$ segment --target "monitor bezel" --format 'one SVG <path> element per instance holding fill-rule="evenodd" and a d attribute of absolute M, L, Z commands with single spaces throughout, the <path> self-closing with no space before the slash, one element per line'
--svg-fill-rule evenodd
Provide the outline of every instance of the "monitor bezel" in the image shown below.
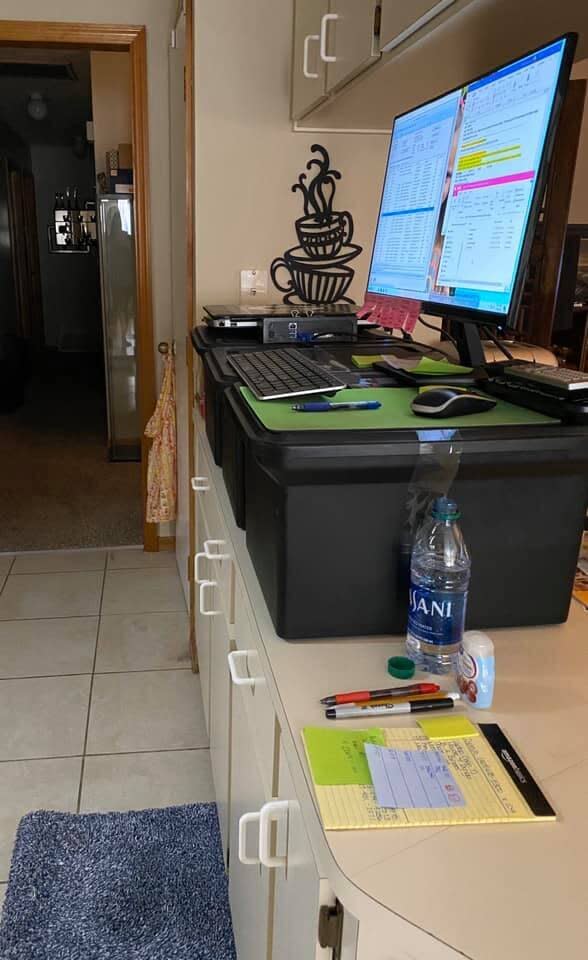
<path fill-rule="evenodd" d="M 387 153 L 371 255 L 367 278 L 366 297 L 375 296 L 390 299 L 404 299 L 391 294 L 370 294 L 369 283 L 374 255 L 377 231 L 381 216 L 386 178 L 396 122 L 403 117 L 451 94 L 548 47 L 563 40 L 565 44 L 550 117 L 545 137 L 532 197 L 527 223 L 511 297 L 508 313 L 504 314 L 428 300 L 421 300 L 422 313 L 454 320 L 461 320 L 483 326 L 514 327 L 519 310 L 528 264 L 540 211 L 543 194 L 546 186 L 550 161 L 562 108 L 569 80 L 578 37 L 576 32 L 566 32 L 478 75 L 394 116 Z"/>

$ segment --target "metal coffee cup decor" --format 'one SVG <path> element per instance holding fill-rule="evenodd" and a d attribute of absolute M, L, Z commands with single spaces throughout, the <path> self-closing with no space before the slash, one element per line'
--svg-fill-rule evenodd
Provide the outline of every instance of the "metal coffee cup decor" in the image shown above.
<path fill-rule="evenodd" d="M 291 248 L 271 263 L 270 271 L 273 283 L 284 295 L 283 302 L 289 304 L 299 302 L 315 305 L 354 302 L 345 295 L 353 279 L 355 271 L 348 264 L 362 252 L 362 247 L 352 243 L 354 228 L 353 218 L 348 211 L 337 211 L 333 209 L 337 181 L 341 178 L 340 172 L 330 168 L 329 154 L 323 146 L 314 143 L 310 151 L 319 154 L 306 164 L 306 171 L 318 168 L 309 183 L 307 173 L 301 173 L 292 191 L 300 191 L 303 196 L 304 216 L 294 222 L 299 245 Z"/>

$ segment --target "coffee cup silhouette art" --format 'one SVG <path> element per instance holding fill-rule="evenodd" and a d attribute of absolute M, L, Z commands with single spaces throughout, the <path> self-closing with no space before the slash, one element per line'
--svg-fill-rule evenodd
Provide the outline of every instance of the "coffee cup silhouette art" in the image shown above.
<path fill-rule="evenodd" d="M 306 169 L 319 168 L 307 184 L 307 173 L 301 173 L 292 191 L 301 191 L 304 203 L 304 215 L 294 222 L 299 245 L 286 250 L 282 257 L 274 259 L 270 267 L 271 278 L 276 287 L 285 294 L 283 301 L 290 304 L 298 301 L 314 305 L 353 301 L 345 295 L 356 272 L 348 264 L 362 252 L 362 247 L 352 243 L 354 224 L 351 212 L 332 210 L 337 182 L 341 177 L 340 172 L 330 168 L 330 158 L 325 148 L 318 144 L 313 144 L 310 151 L 320 155 L 307 162 Z"/>

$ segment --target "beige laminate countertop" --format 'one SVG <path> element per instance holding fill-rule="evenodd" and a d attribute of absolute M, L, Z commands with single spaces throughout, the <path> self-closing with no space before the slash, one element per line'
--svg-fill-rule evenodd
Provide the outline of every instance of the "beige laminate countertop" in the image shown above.
<path fill-rule="evenodd" d="M 246 546 L 244 533 L 236 527 L 222 477 L 209 452 L 209 467 L 236 556 L 237 565 L 255 614 L 263 645 L 260 651 L 289 763 L 318 866 L 344 904 L 357 915 L 365 914 L 383 933 L 382 918 L 385 909 L 392 940 L 403 945 L 389 955 L 391 960 L 442 960 L 461 954 L 476 960 L 583 960 L 588 954 L 588 612 L 573 600 L 566 625 L 490 631 L 496 650 L 497 674 L 493 709 L 486 711 L 467 710 L 473 722 L 498 722 L 556 810 L 558 822 L 335 832 L 322 830 L 300 732 L 304 726 L 326 724 L 319 698 L 338 690 L 386 686 L 386 657 L 404 650 L 399 638 L 361 638 L 287 642 L 275 634 Z M 412 725 L 412 718 L 362 720 L 362 726 Z"/>

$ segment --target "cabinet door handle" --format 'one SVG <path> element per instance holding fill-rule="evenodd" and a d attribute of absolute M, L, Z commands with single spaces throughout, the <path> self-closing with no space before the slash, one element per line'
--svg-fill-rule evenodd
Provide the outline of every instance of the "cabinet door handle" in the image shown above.
<path fill-rule="evenodd" d="M 248 823 L 253 822 L 259 822 L 260 818 L 260 813 L 254 812 L 244 814 L 239 818 L 238 831 L 238 855 L 240 862 L 246 865 L 256 865 L 260 863 L 259 857 L 249 857 L 246 853 L 246 828 Z"/>
<path fill-rule="evenodd" d="M 205 578 L 200 575 L 200 571 L 199 564 L 202 559 L 210 559 L 207 553 L 205 551 L 196 553 L 194 560 L 194 577 L 196 584 L 200 585 L 204 582 Z"/>
<path fill-rule="evenodd" d="M 234 685 L 239 686 L 246 686 L 251 687 L 255 686 L 256 680 L 254 677 L 244 676 L 239 676 L 238 671 L 238 664 L 239 660 L 243 660 L 247 661 L 248 655 L 254 651 L 233 651 L 228 654 L 228 662 L 231 679 Z"/>
<path fill-rule="evenodd" d="M 211 547 L 215 547 L 219 549 L 224 546 L 226 546 L 226 541 L 222 540 L 207 540 L 204 544 L 204 550 L 208 559 L 221 561 L 230 559 L 230 553 L 215 552 L 211 552 Z"/>
<path fill-rule="evenodd" d="M 207 610 L 205 607 L 205 593 L 207 588 L 216 587 L 217 583 L 215 581 L 205 580 L 200 583 L 199 598 L 199 609 L 202 616 L 215 616 L 220 614 L 221 610 Z"/>
<path fill-rule="evenodd" d="M 315 73 L 310 71 L 308 66 L 309 46 L 310 41 L 319 41 L 319 35 L 311 35 L 306 36 L 304 40 L 303 57 L 303 76 L 309 79 L 315 79 L 319 78 L 319 73 Z"/>
<path fill-rule="evenodd" d="M 275 800 L 267 803 L 261 808 L 259 819 L 259 857 L 262 864 L 270 868 L 274 868 L 285 867 L 287 862 L 287 856 L 270 856 L 270 829 L 272 821 L 287 816 L 289 805 L 289 801 L 285 800 Z"/>
<path fill-rule="evenodd" d="M 202 476 L 196 476 L 191 478 L 191 487 L 194 492 L 205 492 L 210 490 L 210 481 L 208 477 Z"/>
<path fill-rule="evenodd" d="M 320 57 L 323 62 L 327 63 L 332 62 L 336 62 L 337 57 L 333 55 L 328 55 L 326 51 L 327 43 L 327 34 L 329 21 L 336 21 L 340 18 L 338 14 L 327 13 L 323 15 L 321 20 L 320 41 Z"/>

